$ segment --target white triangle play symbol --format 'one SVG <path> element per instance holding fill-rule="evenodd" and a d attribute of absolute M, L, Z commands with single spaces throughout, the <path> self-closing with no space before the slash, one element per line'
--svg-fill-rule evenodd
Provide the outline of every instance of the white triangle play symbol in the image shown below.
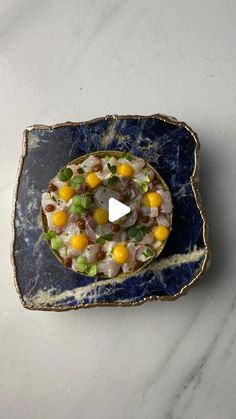
<path fill-rule="evenodd" d="M 109 221 L 112 222 L 113 222 L 119 219 L 129 213 L 131 210 L 130 208 L 114 198 L 109 198 L 108 207 L 108 211 Z"/>

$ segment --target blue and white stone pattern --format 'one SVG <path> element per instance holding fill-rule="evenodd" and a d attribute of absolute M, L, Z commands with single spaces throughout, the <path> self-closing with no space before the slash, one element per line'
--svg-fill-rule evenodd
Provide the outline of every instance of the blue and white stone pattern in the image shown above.
<path fill-rule="evenodd" d="M 137 303 L 150 297 L 172 297 L 179 293 L 203 270 L 208 254 L 204 236 L 204 221 L 193 190 L 191 179 L 196 167 L 196 139 L 187 127 L 158 117 L 136 118 L 122 117 L 118 119 L 111 117 L 88 123 L 60 126 L 55 128 L 37 127 L 27 131 L 26 140 L 26 152 L 23 163 L 16 200 L 14 256 L 17 281 L 22 300 L 26 307 L 36 309 L 65 309 L 88 305 L 104 304 L 122 304 Z M 42 228 L 40 222 L 40 211 L 41 195 L 47 188 L 49 181 L 61 167 L 81 155 L 104 149 L 128 151 L 143 158 L 155 168 L 165 180 L 171 192 L 173 201 L 173 230 L 163 251 L 157 259 L 135 275 L 124 278 L 99 279 L 87 277 L 66 268 L 56 259 L 42 235 Z"/>

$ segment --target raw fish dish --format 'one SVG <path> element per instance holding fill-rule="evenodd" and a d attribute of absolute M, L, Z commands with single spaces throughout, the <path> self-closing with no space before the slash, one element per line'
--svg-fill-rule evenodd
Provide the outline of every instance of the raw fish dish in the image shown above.
<path fill-rule="evenodd" d="M 56 257 L 68 268 L 85 275 L 111 278 L 120 275 L 128 275 L 141 269 L 160 254 L 171 232 L 172 222 L 172 201 L 168 187 L 157 171 L 143 159 L 127 153 L 115 151 L 103 151 L 85 155 L 69 163 L 58 171 L 54 178 L 50 180 L 47 191 L 42 194 L 42 207 L 41 211 L 44 236 Z M 109 222 L 108 202 L 111 197 L 130 207 L 130 213 L 114 222 Z"/>

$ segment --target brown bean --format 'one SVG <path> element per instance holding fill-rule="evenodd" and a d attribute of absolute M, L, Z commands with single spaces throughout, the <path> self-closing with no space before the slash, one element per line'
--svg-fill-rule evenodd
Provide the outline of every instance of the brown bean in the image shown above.
<path fill-rule="evenodd" d="M 49 205 L 46 205 L 45 210 L 47 212 L 51 212 L 55 210 L 55 206 L 51 204 L 47 204 Z"/>
<path fill-rule="evenodd" d="M 135 271 L 139 269 L 139 267 L 140 269 L 143 264 L 143 262 L 137 260 L 134 265 L 134 269 Z"/>
<path fill-rule="evenodd" d="M 145 224 L 149 222 L 150 218 L 148 216 L 144 216 L 141 218 L 141 222 L 145 223 Z"/>
<path fill-rule="evenodd" d="M 120 225 L 115 223 L 116 224 L 112 224 L 111 229 L 113 232 L 117 232 L 120 231 L 120 227 L 121 229 Z"/>
<path fill-rule="evenodd" d="M 96 164 L 92 167 L 92 171 L 95 172 L 102 170 L 102 163 L 101 162 Z"/>
<path fill-rule="evenodd" d="M 104 251 L 102 251 L 102 250 L 98 252 L 96 257 L 98 261 L 103 260 L 104 259 L 106 255 Z"/>
<path fill-rule="evenodd" d="M 124 192 L 123 192 L 120 197 L 120 201 L 122 202 L 126 202 L 130 200 L 130 191 L 128 190 Z"/>
<path fill-rule="evenodd" d="M 84 219 L 78 219 L 76 223 L 76 224 L 80 229 L 84 230 L 85 228 L 85 224 L 86 224 Z"/>
<path fill-rule="evenodd" d="M 48 192 L 54 192 L 58 190 L 57 186 L 51 183 L 48 185 Z"/>
<path fill-rule="evenodd" d="M 64 261 L 64 265 L 67 267 L 71 267 L 72 265 L 72 258 L 70 257 L 66 258 Z"/>

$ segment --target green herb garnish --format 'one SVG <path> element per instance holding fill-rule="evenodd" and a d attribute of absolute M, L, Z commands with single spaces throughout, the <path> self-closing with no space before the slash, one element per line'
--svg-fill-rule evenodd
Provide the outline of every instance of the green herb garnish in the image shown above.
<path fill-rule="evenodd" d="M 114 165 L 110 165 L 110 163 L 107 163 L 107 166 L 109 170 L 112 174 L 115 174 L 117 171 L 117 167 Z"/>
<path fill-rule="evenodd" d="M 113 235 L 111 234 L 108 234 L 101 236 L 96 239 L 96 243 L 98 243 L 102 245 L 105 244 L 106 241 L 112 241 L 113 237 Z"/>
<path fill-rule="evenodd" d="M 134 240 L 138 242 L 142 240 L 144 238 L 145 234 L 149 232 L 151 230 L 145 226 L 133 226 L 129 228 L 128 232 L 128 236 L 132 238 L 134 238 Z"/>
<path fill-rule="evenodd" d="M 77 169 L 77 171 L 79 174 L 83 174 L 84 173 L 84 169 L 81 167 Z"/>
<path fill-rule="evenodd" d="M 115 175 L 113 176 L 112 176 L 108 179 L 108 183 L 111 187 L 112 186 L 116 185 L 119 180 L 119 177 Z"/>
<path fill-rule="evenodd" d="M 56 237 L 56 232 L 52 230 L 47 231 L 49 232 L 44 233 L 44 239 L 46 240 L 50 240 Z"/>
<path fill-rule="evenodd" d="M 106 162 L 107 160 L 108 162 L 110 158 L 107 154 L 105 157 Z"/>
<path fill-rule="evenodd" d="M 54 237 L 53 239 L 52 237 L 51 244 L 52 249 L 58 251 L 63 245 L 63 241 L 62 239 L 58 237 Z"/>
<path fill-rule="evenodd" d="M 148 183 L 147 182 L 143 182 L 139 185 L 140 187 L 140 189 L 142 193 L 144 193 L 148 191 Z"/>
<path fill-rule="evenodd" d="M 130 154 L 126 152 L 123 154 L 123 158 L 127 159 L 128 161 L 132 161 L 133 159 L 131 155 L 130 157 Z"/>
<path fill-rule="evenodd" d="M 85 182 L 85 180 L 84 176 L 80 175 L 78 175 L 74 176 L 70 181 L 69 184 L 72 188 L 77 189 Z"/>
<path fill-rule="evenodd" d="M 145 256 L 147 258 L 154 257 L 155 255 L 155 251 L 152 249 L 148 247 L 149 248 L 147 248 L 142 252 L 143 256 Z"/>
<path fill-rule="evenodd" d="M 65 168 L 59 171 L 58 176 L 59 180 L 63 182 L 66 182 L 67 181 L 72 177 L 73 173 L 72 169 L 68 167 L 66 168 Z"/>

